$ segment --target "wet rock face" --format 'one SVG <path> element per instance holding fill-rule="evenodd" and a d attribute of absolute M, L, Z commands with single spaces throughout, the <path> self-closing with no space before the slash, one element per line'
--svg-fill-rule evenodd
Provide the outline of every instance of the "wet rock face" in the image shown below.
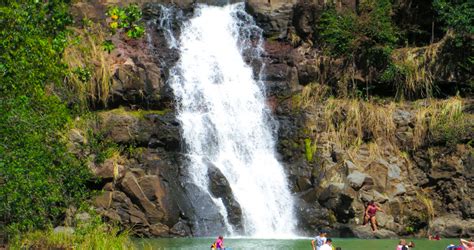
<path fill-rule="evenodd" d="M 217 198 L 221 198 L 227 211 L 228 216 L 228 220 L 234 227 L 236 232 L 243 233 L 242 218 L 242 212 L 241 208 L 239 204 L 235 199 L 232 192 L 231 188 L 225 176 L 221 173 L 219 169 L 212 165 L 208 167 L 209 185 L 209 189 L 213 196 Z"/>

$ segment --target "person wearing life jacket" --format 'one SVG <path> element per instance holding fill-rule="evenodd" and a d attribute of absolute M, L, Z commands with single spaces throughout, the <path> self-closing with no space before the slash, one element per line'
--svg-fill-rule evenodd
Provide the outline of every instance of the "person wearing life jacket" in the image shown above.
<path fill-rule="evenodd" d="M 377 223 L 376 218 L 375 216 L 377 211 L 385 212 L 372 200 L 368 203 L 368 205 L 365 211 L 364 224 L 364 225 L 370 222 L 372 230 L 373 231 L 375 232 L 377 229 Z"/>

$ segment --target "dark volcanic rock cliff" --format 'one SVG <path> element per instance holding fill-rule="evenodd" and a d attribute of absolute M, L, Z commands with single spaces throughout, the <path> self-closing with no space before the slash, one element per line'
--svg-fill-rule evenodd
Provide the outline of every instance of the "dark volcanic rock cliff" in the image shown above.
<path fill-rule="evenodd" d="M 372 237 L 367 226 L 361 227 L 365 202 L 375 200 L 386 212 L 377 214 L 381 230 L 374 237 L 393 237 L 397 234 L 417 232 L 421 235 L 427 231 L 447 236 L 474 235 L 474 155 L 472 147 L 473 129 L 473 99 L 456 97 L 445 100 L 418 100 L 396 103 L 389 98 L 375 102 L 328 97 L 342 97 L 351 87 L 350 83 L 367 83 L 370 79 L 364 68 L 348 64 L 344 59 L 328 57 L 312 44 L 312 38 L 317 35 L 315 23 L 324 7 L 323 1 L 269 1 L 249 0 L 246 7 L 264 30 L 266 38 L 263 59 L 266 65 L 264 79 L 267 88 L 268 102 L 279 122 L 278 152 L 285 167 L 294 196 L 301 234 L 311 235 L 319 228 L 331 229 L 331 235 L 346 237 Z M 86 118 L 78 119 L 78 124 L 86 123 L 71 132 L 71 150 L 89 160 L 91 169 L 99 179 L 97 188 L 104 190 L 94 201 L 98 211 L 106 218 L 132 230 L 136 235 L 165 237 L 174 236 L 203 235 L 219 232 L 220 228 L 202 228 L 202 225 L 221 224 L 222 219 L 216 208 L 206 206 L 211 203 L 188 180 L 179 123 L 175 119 L 173 95 L 166 83 L 169 69 L 178 58 L 176 51 L 168 47 L 158 21 L 162 10 L 158 3 L 171 4 L 184 11 L 183 18 L 191 13 L 193 4 L 203 2 L 220 5 L 223 1 L 129 1 L 143 5 L 148 36 L 137 41 L 123 40 L 117 35 L 113 39 L 118 46 L 108 57 L 112 77 L 110 93 L 106 106 L 99 106 L 94 119 Z M 242 212 L 222 174 L 210 165 L 209 174 L 213 196 L 223 199 L 229 215 L 229 222 L 241 229 Z M 78 20 L 85 16 L 101 22 L 104 9 L 115 1 L 78 2 L 73 7 Z M 101 160 L 89 144 L 97 137 L 119 149 Z M 439 71 L 431 76 L 441 82 L 462 82 L 466 77 Z M 436 123 L 432 121 L 446 119 L 446 113 L 460 112 L 464 118 L 455 123 Z M 358 1 L 336 1 L 337 10 L 356 10 Z M 403 55 L 432 48 L 422 47 L 398 52 Z M 443 57 L 443 39 L 436 44 L 438 57 Z M 444 135 L 449 132 L 455 134 L 457 140 L 453 141 Z M 175 29 L 179 31 L 179 24 L 173 23 Z M 407 16 L 414 10 L 405 10 Z"/>

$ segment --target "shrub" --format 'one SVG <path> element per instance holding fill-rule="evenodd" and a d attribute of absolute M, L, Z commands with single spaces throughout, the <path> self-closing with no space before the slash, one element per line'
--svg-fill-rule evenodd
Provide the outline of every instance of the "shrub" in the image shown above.
<path fill-rule="evenodd" d="M 397 41 L 398 33 L 391 19 L 392 6 L 390 0 L 378 0 L 380 1 L 369 0 L 361 3 L 357 14 L 349 11 L 341 12 L 336 11 L 335 7 L 331 6 L 323 12 L 317 26 L 320 35 L 317 42 L 324 48 L 328 50 L 330 55 L 337 56 L 345 56 L 353 59 L 360 65 L 369 70 L 374 69 L 381 73 L 392 65 L 391 54 L 394 46 Z"/>
<path fill-rule="evenodd" d="M 336 56 L 340 56 L 352 53 L 353 49 L 353 45 L 356 35 L 354 32 L 356 24 L 356 15 L 350 12 L 342 13 L 338 13 L 333 7 L 322 13 L 319 23 L 318 27 L 319 31 L 320 39 L 324 44 L 323 46 L 329 50 L 329 54 Z"/>
<path fill-rule="evenodd" d="M 116 33 L 118 31 L 123 30 L 127 36 L 127 37 L 135 39 L 142 37 L 145 31 L 143 24 L 141 23 L 142 13 L 137 4 L 131 4 L 126 7 L 122 7 L 114 6 L 109 8 L 106 14 L 109 18 L 109 27 L 112 33 Z"/>
<path fill-rule="evenodd" d="M 469 0 L 433 0 L 433 6 L 439 16 L 438 18 L 445 23 L 445 29 L 451 28 L 461 35 L 470 34 L 474 34 L 474 2 Z"/>

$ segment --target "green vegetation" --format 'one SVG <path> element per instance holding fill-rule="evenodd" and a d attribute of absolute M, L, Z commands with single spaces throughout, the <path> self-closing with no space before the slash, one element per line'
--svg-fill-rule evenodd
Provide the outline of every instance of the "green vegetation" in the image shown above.
<path fill-rule="evenodd" d="M 428 141 L 449 146 L 453 146 L 459 143 L 468 143 L 470 131 L 472 131 L 474 116 L 464 111 L 464 104 L 462 99 L 458 97 L 453 97 L 449 99 L 440 101 L 433 100 L 427 103 L 422 103 L 418 109 L 416 118 L 416 122 L 414 132 L 414 147 L 416 148 L 424 143 L 428 140 Z"/>
<path fill-rule="evenodd" d="M 314 153 L 313 147 L 310 138 L 305 138 L 304 141 L 305 149 L 305 153 L 306 159 L 308 162 L 312 162 Z"/>
<path fill-rule="evenodd" d="M 68 109 L 53 92 L 54 86 L 61 86 L 68 70 L 61 60 L 62 54 L 67 44 L 67 34 L 66 25 L 72 23 L 67 11 L 68 5 L 63 1 L 3 1 L 0 5 L 0 67 L 1 71 L 0 86 L 0 135 L 0 175 L 5 183 L 0 189 L 0 218 L 6 218 L 7 227 L 12 231 L 21 231 L 46 228 L 58 223 L 66 208 L 81 201 L 89 195 L 84 182 L 89 178 L 88 169 L 67 150 L 63 134 L 70 124 L 71 118 Z M 76 69 L 83 79 L 88 77 L 85 69 Z"/>
<path fill-rule="evenodd" d="M 456 31 L 459 35 L 465 35 L 474 34 L 474 2 L 469 0 L 434 0 L 433 5 L 435 9 L 439 15 L 439 19 L 445 23 L 445 29 L 452 29 Z"/>
<path fill-rule="evenodd" d="M 357 16 L 353 12 L 343 13 L 338 13 L 334 7 L 324 12 L 321 17 L 320 22 L 318 27 L 320 31 L 320 38 L 324 45 L 323 46 L 329 49 L 329 54 L 335 56 L 350 55 L 355 49 L 354 43 L 356 38 L 356 35 L 354 31 L 356 27 Z"/>
<path fill-rule="evenodd" d="M 448 72 L 459 72 L 467 78 L 468 85 L 473 86 L 472 74 L 471 70 L 474 65 L 474 60 L 472 42 L 472 34 L 474 34 L 474 2 L 465 0 L 434 0 L 431 6 L 434 18 L 433 23 L 441 25 L 441 29 L 447 31 L 444 38 L 437 38 L 439 42 L 430 44 L 425 47 L 417 49 L 406 48 L 403 41 L 407 41 L 407 34 L 413 31 L 408 29 L 416 29 L 420 32 L 431 33 L 433 37 L 435 30 L 428 30 L 420 31 L 417 27 L 405 26 L 401 23 L 395 23 L 392 19 L 395 9 L 400 7 L 392 0 L 366 0 L 359 3 L 357 11 L 338 9 L 334 6 L 329 6 L 322 14 L 316 24 L 317 35 L 315 44 L 320 45 L 324 52 L 329 55 L 346 59 L 350 62 L 341 79 L 347 85 L 351 85 L 347 78 L 351 79 L 355 77 L 350 73 L 362 69 L 367 76 L 368 84 L 353 89 L 356 93 L 351 96 L 365 95 L 368 99 L 369 90 L 376 88 L 386 89 L 391 88 L 395 91 L 397 99 L 424 97 L 430 97 L 439 91 L 436 87 L 435 76 L 444 75 Z M 443 68 L 439 68 L 439 64 L 443 64 Z M 358 69 L 349 68 L 354 67 Z"/>
<path fill-rule="evenodd" d="M 109 17 L 107 21 L 109 29 L 112 34 L 123 32 L 128 38 L 133 39 L 137 39 L 142 37 L 145 33 L 145 27 L 141 21 L 142 17 L 142 12 L 138 5 L 134 4 L 130 4 L 126 7 L 111 6 L 107 11 L 106 14 Z M 102 43 L 103 50 L 109 53 L 116 47 L 111 40 L 107 40 Z"/>
<path fill-rule="evenodd" d="M 66 84 L 57 88 L 64 99 L 68 101 L 70 105 L 81 111 L 88 111 L 89 108 L 93 108 L 98 105 L 107 106 L 110 90 L 112 73 L 109 65 L 112 63 L 108 57 L 106 51 L 109 52 L 114 48 L 104 48 L 106 34 L 100 24 L 90 24 L 84 29 L 70 28 L 67 40 L 68 45 L 62 54 L 63 61 L 69 69 L 66 76 Z"/>
<path fill-rule="evenodd" d="M 110 54 L 113 49 L 114 51 L 115 47 L 115 46 L 111 40 L 107 40 L 103 42 L 102 45 L 103 50 L 109 53 Z"/>
<path fill-rule="evenodd" d="M 359 14 L 348 11 L 338 13 L 333 5 L 322 14 L 318 27 L 320 34 L 319 41 L 323 47 L 327 49 L 331 55 L 340 56 L 346 55 L 350 57 L 361 56 L 361 62 L 366 64 L 371 67 L 383 69 L 390 64 L 390 55 L 397 38 L 396 29 L 390 17 L 391 8 L 391 4 L 390 0 L 372 0 L 361 2 Z"/>
<path fill-rule="evenodd" d="M 104 224 L 99 215 L 93 215 L 91 218 L 85 221 L 76 221 L 73 233 L 72 231 L 55 232 L 51 228 L 41 231 L 32 231 L 24 234 L 18 235 L 12 240 L 10 248 L 14 249 L 95 249 L 99 250 L 114 249 L 135 249 L 135 248 L 128 235 L 128 231 L 122 232 L 115 226 Z"/>
<path fill-rule="evenodd" d="M 109 16 L 111 20 L 109 24 L 109 29 L 110 27 L 112 33 L 116 33 L 118 30 L 122 29 L 128 37 L 134 39 L 139 38 L 144 35 L 145 30 L 144 26 L 140 22 L 142 17 L 142 13 L 138 5 L 134 4 L 130 4 L 129 6 L 125 7 L 120 7 L 114 6 L 110 8 L 107 12 L 107 16 Z"/>

